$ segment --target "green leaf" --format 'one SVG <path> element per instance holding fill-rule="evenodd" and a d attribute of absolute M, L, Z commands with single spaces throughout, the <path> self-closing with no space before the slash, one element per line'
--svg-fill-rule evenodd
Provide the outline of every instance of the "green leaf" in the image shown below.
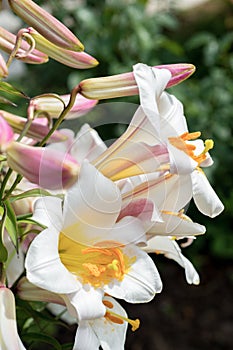
<path fill-rule="evenodd" d="M 17 251 L 18 251 L 18 231 L 17 222 L 14 210 L 13 210 L 12 206 L 8 200 L 5 203 L 7 211 L 6 224 L 6 228 L 9 235 Z"/>
<path fill-rule="evenodd" d="M 9 94 L 14 95 L 28 99 L 29 99 L 29 97 L 19 90 L 14 87 L 10 84 L 6 82 L 1 81 L 0 84 L 0 91 L 2 91 Z"/>
<path fill-rule="evenodd" d="M 13 102 L 7 99 L 2 96 L 0 96 L 0 104 L 5 104 L 10 105 L 16 107 L 18 106 Z"/>
<path fill-rule="evenodd" d="M 5 206 L 4 207 L 0 207 L 0 214 L 1 218 L 0 225 L 0 263 L 3 263 L 7 261 L 8 255 L 7 249 L 5 247 L 3 243 L 3 237 L 5 226 L 6 219 L 7 215 L 7 210 Z"/>
<path fill-rule="evenodd" d="M 28 332 L 30 333 L 23 334 L 21 335 L 23 342 L 30 342 L 43 343 L 50 344 L 53 348 L 55 350 L 62 350 L 62 348 L 59 342 L 54 338 L 46 334 L 40 333 L 40 334 L 32 332 Z"/>
<path fill-rule="evenodd" d="M 30 197 L 38 197 L 47 196 L 51 196 L 53 195 L 49 192 L 45 190 L 41 189 L 37 188 L 39 189 L 35 189 L 29 190 L 25 192 L 21 193 L 17 195 L 14 195 L 10 197 L 10 201 L 13 202 L 17 200 L 18 200 Z M 63 195 L 57 195 L 57 197 L 62 198 Z"/>

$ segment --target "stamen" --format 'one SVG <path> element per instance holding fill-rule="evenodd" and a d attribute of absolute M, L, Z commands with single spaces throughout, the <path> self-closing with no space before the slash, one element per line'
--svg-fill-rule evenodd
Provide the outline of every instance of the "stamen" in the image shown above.
<path fill-rule="evenodd" d="M 132 331 L 136 331 L 139 327 L 140 325 L 140 321 L 139 319 L 133 320 L 130 319 L 115 313 L 115 312 L 108 310 L 105 315 L 105 317 L 114 323 L 121 324 L 123 324 L 123 321 L 125 321 L 129 323 L 132 327 Z"/>
<path fill-rule="evenodd" d="M 208 151 L 214 147 L 214 141 L 212 139 L 209 139 L 205 140 L 205 147 L 202 153 L 203 154 L 207 153 Z"/>
<path fill-rule="evenodd" d="M 180 137 L 185 141 L 190 140 L 194 140 L 200 137 L 201 136 L 201 132 L 199 131 L 190 133 L 187 132 L 183 133 Z"/>
<path fill-rule="evenodd" d="M 107 300 L 103 300 L 103 304 L 108 308 L 112 309 L 114 306 L 111 302 Z"/>

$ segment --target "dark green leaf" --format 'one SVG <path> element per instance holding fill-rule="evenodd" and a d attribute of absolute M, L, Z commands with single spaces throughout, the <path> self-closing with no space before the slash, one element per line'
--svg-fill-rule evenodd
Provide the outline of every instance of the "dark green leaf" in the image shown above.
<path fill-rule="evenodd" d="M 27 96 L 22 92 L 14 87 L 10 84 L 6 82 L 1 81 L 0 84 L 0 91 L 3 91 L 8 94 L 14 95 L 25 98 L 29 99 L 29 97 Z"/>
<path fill-rule="evenodd" d="M 30 342 L 43 343 L 50 344 L 53 348 L 55 350 L 62 350 L 62 348 L 60 344 L 56 339 L 52 337 L 42 333 L 38 334 L 39 333 L 29 332 L 31 333 L 22 334 L 22 340 L 25 342 Z"/>

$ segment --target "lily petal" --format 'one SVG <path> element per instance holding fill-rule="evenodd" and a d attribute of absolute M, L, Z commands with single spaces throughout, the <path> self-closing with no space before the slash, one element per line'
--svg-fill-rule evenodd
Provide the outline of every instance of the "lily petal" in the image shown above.
<path fill-rule="evenodd" d="M 198 209 L 204 214 L 209 216 L 213 218 L 214 217 L 218 215 L 224 210 L 224 206 L 217 195 L 214 190 L 211 186 L 207 178 L 202 170 L 195 170 L 191 175 L 193 187 L 193 195 L 194 201 Z"/>
<path fill-rule="evenodd" d="M 25 262 L 25 266 L 27 271 L 27 277 L 30 282 L 40 287 L 41 288 L 46 289 L 52 292 L 61 294 L 64 293 L 71 293 L 76 291 L 81 288 L 81 284 L 77 280 L 65 267 L 61 262 L 59 257 L 58 246 L 59 232 L 55 228 L 51 227 L 43 231 L 33 240 L 33 244 L 30 245 L 26 258 Z"/>
<path fill-rule="evenodd" d="M 87 321 L 83 321 L 79 323 L 78 329 L 76 333 L 74 346 L 72 350 L 95 350 L 99 349 L 100 345 L 101 345 L 99 340 L 92 328 Z"/>

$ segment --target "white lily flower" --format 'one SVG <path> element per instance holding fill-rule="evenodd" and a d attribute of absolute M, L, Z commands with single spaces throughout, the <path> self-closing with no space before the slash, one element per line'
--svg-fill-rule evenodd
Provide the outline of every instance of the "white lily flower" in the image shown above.
<path fill-rule="evenodd" d="M 155 236 L 149 240 L 148 241 L 148 245 L 144 248 L 147 252 L 160 254 L 164 254 L 167 258 L 175 260 L 177 263 L 185 269 L 185 274 L 187 282 L 190 284 L 198 285 L 200 281 L 199 276 L 197 272 L 192 264 L 181 252 L 181 250 L 178 244 L 172 238 L 168 237 Z"/>
<path fill-rule="evenodd" d="M 15 307 L 15 300 L 14 295 L 11 290 L 5 287 L 0 286 L 0 349 L 3 350 L 26 350 L 20 339 L 18 334 L 17 327 Z"/>
<path fill-rule="evenodd" d="M 145 65 L 139 64 L 134 67 L 134 75 L 138 85 L 141 105 L 144 113 L 154 126 L 158 125 L 157 128 L 157 133 L 161 143 L 166 145 L 169 153 L 170 163 L 167 167 L 161 167 L 161 170 L 165 169 L 183 176 L 189 177 L 192 184 L 193 191 L 192 195 L 199 210 L 206 215 L 213 217 L 221 213 L 224 207 L 220 200 L 204 176 L 203 172 L 200 167 L 210 166 L 213 162 L 208 152 L 213 146 L 213 140 L 206 140 L 204 144 L 202 140 L 195 140 L 201 136 L 200 132 L 189 133 L 185 117 L 183 113 L 183 106 L 174 96 L 164 92 L 160 93 L 159 97 L 153 98 L 155 95 L 155 88 L 158 84 L 158 77 L 161 73 L 153 67 L 153 69 Z"/>
<path fill-rule="evenodd" d="M 121 207 L 121 198 L 120 193 L 116 185 L 100 173 L 88 162 L 84 161 L 80 172 L 79 181 L 66 193 L 63 206 L 60 199 L 52 197 L 47 197 L 36 202 L 34 218 L 48 227 L 37 236 L 30 245 L 26 258 L 25 264 L 29 281 L 41 288 L 55 293 L 64 294 L 70 301 L 76 305 L 79 321 L 103 316 L 105 312 L 101 302 L 103 293 L 134 303 L 147 302 L 153 298 L 156 292 L 161 292 L 162 284 L 157 269 L 149 256 L 135 245 L 146 240 L 144 229 L 140 219 L 127 217 L 117 222 Z"/>

